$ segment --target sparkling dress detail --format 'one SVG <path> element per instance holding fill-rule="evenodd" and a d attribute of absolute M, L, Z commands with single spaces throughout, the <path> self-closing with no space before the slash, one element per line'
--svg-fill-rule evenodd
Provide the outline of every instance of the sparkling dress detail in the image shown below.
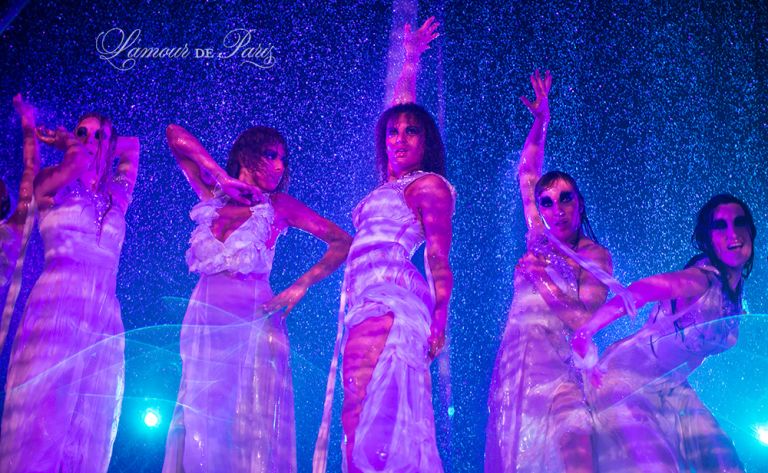
<path fill-rule="evenodd" d="M 124 209 L 112 204 L 110 196 L 128 192 L 127 182 L 118 175 L 109 184 L 109 192 L 93 194 L 77 181 L 59 191 L 52 207 L 40 212 L 39 227 L 45 250 L 44 270 L 30 293 L 12 348 L 7 381 L 0 444 L 0 472 L 107 472 L 119 418 L 124 385 L 124 337 L 119 304 L 115 295 L 118 264 L 125 233 Z"/>
<path fill-rule="evenodd" d="M 269 284 L 277 235 L 274 225 L 274 208 L 268 203 L 251 206 L 251 216 L 222 242 L 211 232 L 211 225 L 229 198 L 217 194 L 214 198 L 198 203 L 189 214 L 197 225 L 192 234 L 186 257 L 190 270 L 201 275 L 191 297 L 182 325 L 180 345 L 182 361 L 182 375 L 177 404 L 168 434 L 163 472 L 291 473 L 296 471 L 296 450 L 292 382 L 289 361 L 290 352 L 286 327 L 281 313 L 264 315 L 261 307 L 274 296 Z"/>
<path fill-rule="evenodd" d="M 387 339 L 368 384 L 355 435 L 353 458 L 355 466 L 365 472 L 443 472 L 436 444 L 427 340 L 429 336 L 434 299 L 434 289 L 427 265 L 427 280 L 422 276 L 410 260 L 424 241 L 423 227 L 405 201 L 404 191 L 413 182 L 430 173 L 416 172 L 395 181 L 382 184 L 365 197 L 352 212 L 356 233 L 347 259 L 340 317 L 344 328 L 348 329 L 368 319 L 391 313 L 394 317 Z M 334 357 L 326 396 L 325 413 L 315 453 L 314 472 L 325 471 L 325 458 L 336 365 Z M 455 201 L 455 190 L 443 179 L 450 189 Z M 336 356 L 340 350 L 337 336 Z"/>
<path fill-rule="evenodd" d="M 486 431 L 485 472 L 516 472 L 523 473 L 548 472 L 555 473 L 565 471 L 560 441 L 565 433 L 592 434 L 592 423 L 583 392 L 580 373 L 573 365 L 569 338 L 572 332 L 550 309 L 545 301 L 525 275 L 516 270 L 514 280 L 514 295 L 492 376 L 488 403 L 489 417 Z M 567 262 L 561 251 L 556 250 L 552 244 L 545 244 L 540 250 L 550 262 L 545 270 L 561 291 L 571 298 L 578 298 L 578 273 Z"/>
<path fill-rule="evenodd" d="M 706 357 L 726 350 L 735 344 L 738 336 L 740 304 L 734 304 L 724 294 L 716 269 L 705 258 L 695 265 L 707 274 L 711 286 L 700 298 L 683 310 L 674 312 L 669 301 L 657 305 L 643 328 L 633 335 L 611 345 L 602 356 L 598 366 L 603 373 L 601 388 L 587 390 L 594 407 L 597 433 L 597 455 L 601 472 L 742 472 L 743 468 L 732 443 L 687 381 L 687 377 Z"/>

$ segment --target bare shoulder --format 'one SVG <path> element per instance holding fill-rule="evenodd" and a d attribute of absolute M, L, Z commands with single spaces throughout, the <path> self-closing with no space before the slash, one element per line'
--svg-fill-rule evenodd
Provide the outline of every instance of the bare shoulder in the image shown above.
<path fill-rule="evenodd" d="M 407 197 L 419 200 L 426 199 L 434 201 L 441 201 L 452 202 L 453 198 L 453 193 L 452 189 L 445 178 L 436 174 L 428 173 L 409 184 L 405 191 Z"/>
<path fill-rule="evenodd" d="M 275 192 L 270 195 L 270 201 L 275 212 L 276 219 L 286 219 L 290 220 L 292 217 L 306 215 L 306 213 L 311 211 L 303 202 L 293 197 L 286 193 L 280 192 Z"/>
<path fill-rule="evenodd" d="M 604 267 L 611 268 L 612 270 L 612 257 L 610 251 L 606 248 L 598 243 L 588 238 L 582 238 L 582 242 L 579 244 L 578 253 L 586 258 L 599 264 Z"/>

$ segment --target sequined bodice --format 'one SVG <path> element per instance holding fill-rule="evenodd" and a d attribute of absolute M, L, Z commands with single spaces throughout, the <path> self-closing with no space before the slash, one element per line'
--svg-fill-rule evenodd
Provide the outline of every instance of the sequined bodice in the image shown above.
<path fill-rule="evenodd" d="M 45 250 L 45 264 L 74 262 L 117 270 L 121 249 L 124 239 L 126 226 L 123 211 L 112 203 L 108 193 L 94 193 L 86 189 L 78 180 L 70 185 L 60 190 L 54 198 L 54 205 L 40 212 L 39 227 Z"/>
<path fill-rule="evenodd" d="M 510 321 L 518 323 L 532 323 L 547 326 L 554 329 L 559 329 L 565 327 L 557 316 L 553 313 L 526 274 L 516 271 L 514 278 L 514 296 L 509 316 Z M 535 244 L 531 245 L 534 253 L 548 261 L 546 272 L 557 286 L 568 298 L 578 298 L 578 269 L 569 264 L 566 257 L 541 235 L 537 235 Z M 529 234 L 528 238 L 535 238 Z"/>
<path fill-rule="evenodd" d="M 186 260 L 191 272 L 206 274 L 215 274 L 223 271 L 244 274 L 269 274 L 272 268 L 275 249 L 274 243 L 267 245 L 273 237 L 274 209 L 269 202 L 250 207 L 251 216 L 236 229 L 222 242 L 215 237 L 211 230 L 211 224 L 218 216 L 218 209 L 225 207 L 228 197 L 220 195 L 211 199 L 197 203 L 189 215 L 197 224 L 190 239 L 190 247 L 186 253 Z"/>

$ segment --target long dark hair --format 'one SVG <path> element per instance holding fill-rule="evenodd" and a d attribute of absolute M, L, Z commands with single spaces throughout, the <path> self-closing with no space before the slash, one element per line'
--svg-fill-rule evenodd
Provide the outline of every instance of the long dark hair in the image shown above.
<path fill-rule="evenodd" d="M 240 134 L 231 148 L 226 166 L 226 171 L 229 176 L 238 179 L 242 167 L 249 169 L 257 168 L 260 164 L 261 160 L 265 159 L 263 155 L 265 147 L 278 144 L 282 145 L 285 151 L 284 161 L 284 171 L 281 180 L 275 190 L 277 192 L 286 192 L 289 184 L 288 153 L 288 149 L 286 141 L 282 134 L 274 128 L 262 126 L 255 126 L 245 130 Z"/>
<path fill-rule="evenodd" d="M 581 234 L 586 236 L 599 245 L 599 242 L 592 228 L 587 215 L 586 207 L 584 198 L 574 178 L 567 173 L 557 170 L 547 172 L 542 176 L 536 184 L 534 190 L 535 198 L 538 204 L 538 199 L 543 191 L 553 185 L 556 181 L 561 180 L 569 184 L 576 192 L 579 204 L 580 214 L 580 230 Z"/>
<path fill-rule="evenodd" d="M 406 103 L 393 106 L 384 111 L 378 119 L 375 129 L 376 164 L 380 175 L 381 182 L 385 182 L 388 177 L 388 159 L 386 149 L 387 125 L 390 119 L 395 118 L 403 114 L 410 115 L 424 128 L 425 136 L 424 154 L 422 159 L 421 170 L 438 174 L 445 177 L 445 148 L 438 128 L 432 116 L 422 107 L 414 103 Z"/>
<path fill-rule="evenodd" d="M 695 227 L 691 239 L 692 243 L 701 253 L 696 255 L 686 264 L 685 268 L 689 268 L 705 258 L 720 272 L 720 278 L 724 291 L 735 304 L 740 300 L 743 280 L 748 278 L 752 270 L 754 258 L 754 242 L 757 235 L 757 231 L 751 211 L 743 201 L 730 194 L 725 193 L 713 196 L 702 206 L 697 215 Z M 742 280 L 734 292 L 727 281 L 727 271 L 725 265 L 717 256 L 712 245 L 711 233 L 714 213 L 718 206 L 725 204 L 738 204 L 744 212 L 747 223 L 747 229 L 752 241 L 752 252 L 742 271 Z"/>

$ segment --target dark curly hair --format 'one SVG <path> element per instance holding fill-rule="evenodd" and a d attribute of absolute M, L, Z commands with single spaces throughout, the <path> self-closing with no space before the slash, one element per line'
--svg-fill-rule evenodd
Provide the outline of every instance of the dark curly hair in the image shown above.
<path fill-rule="evenodd" d="M 541 177 L 535 185 L 534 194 L 538 206 L 538 200 L 542 192 L 553 185 L 556 181 L 560 180 L 565 182 L 572 186 L 577 195 L 580 211 L 580 219 L 581 223 L 580 228 L 581 234 L 586 236 L 599 245 L 598 240 L 592 228 L 587 215 L 586 207 L 584 198 L 574 178 L 567 173 L 556 170 L 547 172 Z"/>
<path fill-rule="evenodd" d="M 754 258 L 754 242 L 757 235 L 757 231 L 751 211 L 743 201 L 732 195 L 724 193 L 716 195 L 709 199 L 699 211 L 697 215 L 695 227 L 691 239 L 693 244 L 701 253 L 692 259 L 697 261 L 703 257 L 708 258 L 711 263 L 723 274 L 725 274 L 725 266 L 716 255 L 712 245 L 711 234 L 714 212 L 718 206 L 726 204 L 736 204 L 740 206 L 744 212 L 747 222 L 747 229 L 752 240 L 753 250 L 749 258 L 744 267 L 742 275 L 745 279 L 751 274 Z M 690 261 L 687 266 L 691 265 Z"/>
<path fill-rule="evenodd" d="M 421 170 L 438 174 L 445 177 L 445 148 L 438 128 L 432 116 L 422 107 L 414 103 L 406 103 L 393 106 L 384 111 L 378 119 L 375 130 L 376 165 L 380 175 L 381 182 L 385 182 L 388 177 L 388 160 L 386 148 L 387 126 L 390 120 L 404 114 L 412 116 L 423 128 L 425 132 L 425 140 L 424 153 L 421 165 Z"/>
<path fill-rule="evenodd" d="M 242 167 L 249 169 L 257 168 L 261 160 L 265 159 L 263 155 L 265 147 L 278 144 L 282 145 L 285 151 L 285 155 L 283 159 L 284 165 L 284 172 L 280 182 L 274 191 L 283 192 L 287 191 L 289 181 L 288 158 L 288 149 L 286 141 L 282 134 L 274 128 L 262 126 L 255 126 L 245 130 L 240 134 L 231 148 L 226 166 L 226 171 L 229 176 L 238 179 Z"/>

